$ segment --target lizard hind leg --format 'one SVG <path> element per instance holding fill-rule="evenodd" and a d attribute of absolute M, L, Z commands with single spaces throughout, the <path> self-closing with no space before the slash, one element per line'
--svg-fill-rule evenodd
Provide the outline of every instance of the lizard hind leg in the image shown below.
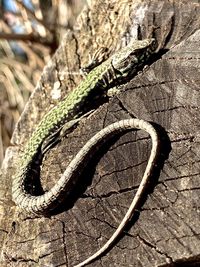
<path fill-rule="evenodd" d="M 41 149 L 41 151 L 43 155 L 50 149 L 60 142 L 62 138 L 71 132 L 72 132 L 76 125 L 80 119 L 79 117 L 78 119 L 74 119 L 69 121 L 56 130 L 47 137 L 42 144 Z"/>
<path fill-rule="evenodd" d="M 49 149 L 53 147 L 61 141 L 63 137 L 67 136 L 68 134 L 72 132 L 79 122 L 82 119 L 86 117 L 94 111 L 95 110 L 90 110 L 90 111 L 77 118 L 73 118 L 73 119 L 68 121 L 59 128 L 56 130 L 45 139 L 41 147 L 42 156 L 43 155 L 49 150 Z"/>

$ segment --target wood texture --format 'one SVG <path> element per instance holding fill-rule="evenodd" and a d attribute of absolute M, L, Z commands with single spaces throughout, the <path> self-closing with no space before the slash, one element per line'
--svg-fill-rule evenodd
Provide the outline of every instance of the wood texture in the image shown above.
<path fill-rule="evenodd" d="M 21 146 L 10 148 L 7 152 L 1 177 L 0 198 L 0 226 L 1 266 L 72 266 L 82 261 L 95 252 L 111 235 L 122 219 L 140 182 L 151 147 L 150 140 L 143 132 L 129 132 L 100 149 L 81 175 L 81 182 L 69 198 L 51 218 L 33 218 L 20 212 L 11 202 L 11 177 L 14 173 L 19 151 L 30 135 L 35 125 L 45 112 L 57 103 L 67 92 L 76 86 L 83 77 L 73 74 L 89 62 L 89 57 L 101 46 L 107 47 L 110 54 L 138 34 L 143 38 L 155 36 L 158 41 L 160 49 L 149 67 L 126 84 L 121 87 L 122 92 L 114 98 L 106 99 L 89 118 L 83 120 L 72 133 L 46 155 L 41 172 L 41 181 L 44 188 L 50 188 L 59 177 L 75 154 L 92 135 L 112 122 L 132 116 L 151 121 L 159 125 L 163 143 L 161 171 L 155 174 L 155 181 L 151 186 L 147 196 L 138 212 L 131 222 L 127 231 L 112 250 L 91 266 L 199 266 L 200 259 L 199 223 L 200 219 L 199 198 L 200 178 L 199 180 L 200 133 L 199 113 L 200 99 L 199 89 L 200 85 L 199 75 L 200 41 L 200 4 L 196 1 L 124 1 L 91 1 L 91 3 L 82 13 L 73 32 L 68 33 L 52 60 L 45 69 L 39 82 L 17 126 L 12 141 Z"/>

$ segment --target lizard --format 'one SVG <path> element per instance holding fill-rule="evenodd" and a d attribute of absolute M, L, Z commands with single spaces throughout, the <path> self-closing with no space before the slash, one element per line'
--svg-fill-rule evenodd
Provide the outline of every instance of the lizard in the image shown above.
<path fill-rule="evenodd" d="M 70 163 L 61 177 L 53 187 L 48 191 L 40 195 L 33 195 L 27 190 L 27 185 L 31 171 L 32 165 L 37 159 L 38 153 L 47 150 L 48 145 L 55 137 L 56 133 L 60 131 L 64 127 L 70 129 L 84 116 L 83 112 L 83 108 L 91 94 L 98 94 L 102 95 L 102 92 L 106 94 L 113 84 L 119 83 L 128 79 L 137 73 L 149 58 L 155 51 L 157 46 L 154 38 L 141 40 L 133 41 L 113 54 L 106 60 L 96 67 L 92 69 L 83 81 L 73 90 L 56 106 L 46 113 L 37 126 L 32 135 L 26 144 L 19 161 L 19 167 L 13 179 L 12 188 L 12 199 L 22 210 L 39 215 L 44 214 L 54 208 L 60 201 L 61 196 L 66 195 L 71 191 L 77 179 L 73 175 L 75 171 L 79 166 L 84 158 L 99 141 L 105 139 L 109 136 L 121 131 L 135 128 L 144 130 L 150 134 L 152 141 L 152 148 L 149 160 L 142 180 L 135 196 L 124 218 L 118 227 L 115 232 L 102 248 L 93 255 L 74 267 L 79 267 L 87 265 L 108 250 L 119 235 L 123 230 L 132 216 L 136 206 L 141 197 L 150 176 L 158 154 L 159 141 L 157 133 L 154 127 L 149 122 L 134 118 L 127 120 L 123 120 L 112 124 L 103 129 L 95 135 L 87 142 Z"/>

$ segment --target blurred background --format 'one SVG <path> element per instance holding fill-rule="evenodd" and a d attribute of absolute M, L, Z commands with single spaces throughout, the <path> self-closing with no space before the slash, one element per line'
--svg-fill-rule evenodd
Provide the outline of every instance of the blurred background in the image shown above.
<path fill-rule="evenodd" d="M 4 156 L 6 148 L 10 145 L 10 140 L 15 125 L 19 118 L 30 95 L 39 79 L 43 68 L 57 48 L 63 36 L 68 29 L 72 29 L 75 22 L 76 18 L 81 11 L 87 0 L 0 0 L 0 89 L 0 167 Z"/>

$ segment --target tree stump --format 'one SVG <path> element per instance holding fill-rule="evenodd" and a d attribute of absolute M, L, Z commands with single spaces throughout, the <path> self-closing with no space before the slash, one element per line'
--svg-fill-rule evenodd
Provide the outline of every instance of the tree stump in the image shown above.
<path fill-rule="evenodd" d="M 107 47 L 107 57 L 134 38 L 156 37 L 159 48 L 151 64 L 127 83 L 120 87 L 121 93 L 101 103 L 89 117 L 82 120 L 76 129 L 51 150 L 46 153 L 40 176 L 41 182 L 45 189 L 52 187 L 59 178 L 72 158 L 91 136 L 107 125 L 121 119 L 135 117 L 154 122 L 157 126 L 161 137 L 162 145 L 158 169 L 140 208 L 135 215 L 124 233 L 112 249 L 89 266 L 200 266 L 200 226 L 199 192 L 200 184 L 199 170 L 200 144 L 200 125 L 199 120 L 200 104 L 199 83 L 200 31 L 200 4 L 196 1 L 166 1 L 162 0 L 136 1 L 104 1 L 96 0 L 90 2 L 82 12 L 73 31 L 67 33 L 55 55 L 44 70 L 42 76 L 23 113 L 13 135 L 12 142 L 16 145 L 7 150 L 2 169 L 0 195 L 1 200 L 0 213 L 1 266 L 53 266 L 74 266 L 93 254 L 107 241 L 121 221 L 137 189 L 146 166 L 151 147 L 151 139 L 141 131 L 132 131 L 115 139 L 99 150 L 80 175 L 80 179 L 70 198 L 65 201 L 57 212 L 50 217 L 33 217 L 23 213 L 11 202 L 11 189 L 12 177 L 15 173 L 20 152 L 41 118 L 51 108 L 64 98 L 69 91 L 74 89 L 83 78 L 79 74 L 79 70 L 88 63 L 90 58 L 101 47 Z"/>

